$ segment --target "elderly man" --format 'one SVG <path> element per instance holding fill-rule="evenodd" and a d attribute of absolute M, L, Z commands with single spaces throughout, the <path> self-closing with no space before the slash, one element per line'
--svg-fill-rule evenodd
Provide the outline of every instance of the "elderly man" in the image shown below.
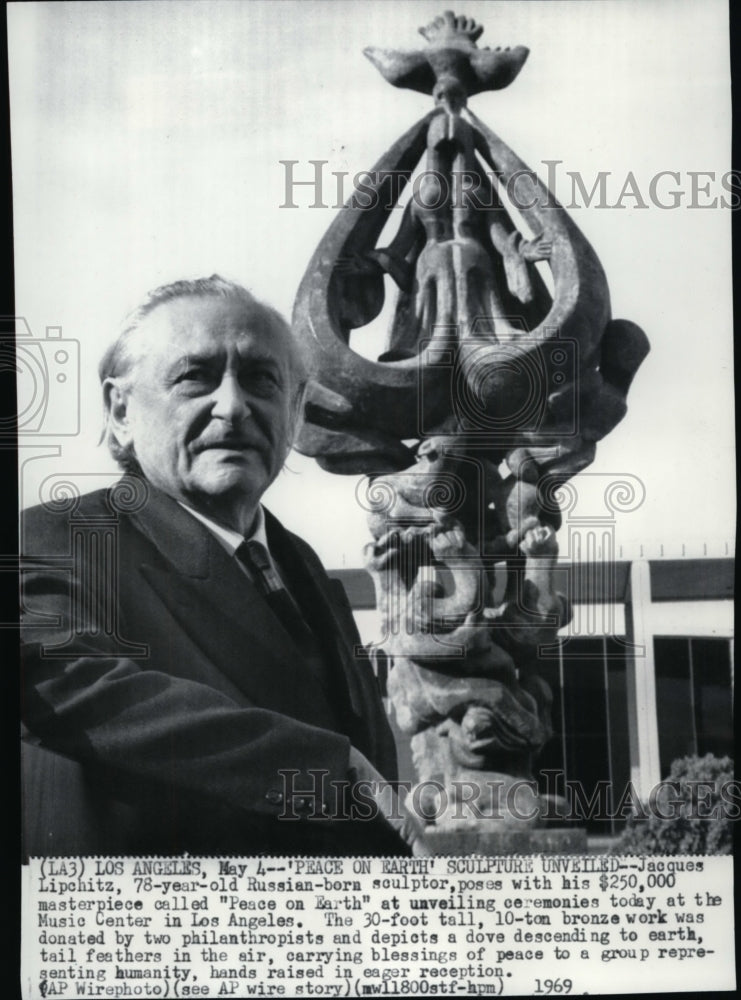
<path fill-rule="evenodd" d="M 25 815 L 28 853 L 233 853 L 376 854 L 424 852 L 421 827 L 379 783 L 397 776 L 393 741 L 370 665 L 353 653 L 359 641 L 343 589 L 329 580 L 312 550 L 263 509 L 259 501 L 282 467 L 290 448 L 305 379 L 298 347 L 283 319 L 240 286 L 216 276 L 159 287 L 135 313 L 100 364 L 109 450 L 132 479 L 128 508 L 105 490 L 82 496 L 77 503 L 35 508 L 23 514 L 25 647 L 23 656 Z"/>

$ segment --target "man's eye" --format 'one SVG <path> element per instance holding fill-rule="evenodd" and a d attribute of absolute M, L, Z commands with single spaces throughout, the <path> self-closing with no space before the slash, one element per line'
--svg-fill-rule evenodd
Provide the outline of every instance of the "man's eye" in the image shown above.
<path fill-rule="evenodd" d="M 275 392 L 279 390 L 281 386 L 280 381 L 276 374 L 268 370 L 260 370 L 247 373 L 244 377 L 244 383 L 247 388 L 260 393 L 266 394 Z"/>
<path fill-rule="evenodd" d="M 182 393 L 190 394 L 202 394 L 210 392 L 215 384 L 213 375 L 203 368 L 188 368 L 179 373 L 174 381 L 174 386 L 178 387 Z"/>
<path fill-rule="evenodd" d="M 193 368 L 191 369 L 187 369 L 180 374 L 177 381 L 186 382 L 194 382 L 201 383 L 209 381 L 209 374 L 206 370 L 198 368 Z"/>

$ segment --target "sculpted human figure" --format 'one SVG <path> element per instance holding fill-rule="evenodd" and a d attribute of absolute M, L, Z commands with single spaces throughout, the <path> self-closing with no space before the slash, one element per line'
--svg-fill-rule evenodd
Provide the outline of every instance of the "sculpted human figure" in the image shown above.
<path fill-rule="evenodd" d="M 436 327 L 447 342 L 455 329 L 458 337 L 510 329 L 509 319 L 517 314 L 519 323 L 534 325 L 537 311 L 528 308 L 533 304 L 544 306 L 543 285 L 529 265 L 550 258 L 553 241 L 543 233 L 527 240 L 513 225 L 491 183 L 476 164 L 474 130 L 460 113 L 465 104 L 465 93 L 455 78 L 445 78 L 436 85 L 434 95 L 440 113 L 428 125 L 425 170 L 405 210 L 396 236 L 388 247 L 372 249 L 345 262 L 344 271 L 364 275 L 367 283 L 377 282 L 374 311 L 383 304 L 382 273 L 390 273 L 400 290 L 388 346 L 380 360 L 391 361 L 415 356 L 420 350 L 420 340 L 432 340 L 427 349 L 435 354 Z M 343 315 L 348 321 L 356 308 L 349 301 Z M 362 326 L 372 315 L 357 315 Z"/>
<path fill-rule="evenodd" d="M 445 434 L 426 439 L 418 449 L 415 469 L 386 476 L 372 484 L 386 492 L 389 502 L 368 519 L 376 540 L 367 547 L 367 566 L 373 575 L 387 631 L 380 644 L 393 663 L 387 685 L 398 725 L 412 734 L 420 781 L 440 781 L 450 796 L 461 781 L 490 780 L 493 775 L 530 776 L 533 757 L 551 735 L 550 690 L 529 668 L 539 645 L 551 642 L 570 615 L 566 601 L 553 590 L 553 569 L 557 553 L 555 530 L 536 516 L 537 508 L 523 504 L 516 519 L 497 472 L 493 488 L 483 488 L 487 498 L 498 497 L 504 509 L 493 511 L 480 529 L 478 545 L 473 544 L 471 480 L 471 467 L 460 454 L 461 439 Z M 498 601 L 495 568 L 505 560 L 506 586 Z M 499 539 L 498 554 L 493 560 L 486 552 L 497 550 L 492 533 Z M 496 805 L 492 800 L 485 808 L 494 817 Z"/>

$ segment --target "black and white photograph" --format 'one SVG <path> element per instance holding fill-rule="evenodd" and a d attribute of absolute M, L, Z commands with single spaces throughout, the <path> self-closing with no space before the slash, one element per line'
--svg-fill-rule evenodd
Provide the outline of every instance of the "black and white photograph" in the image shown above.
<path fill-rule="evenodd" d="M 97 0 L 7 4 L 16 319 L 3 329 L 6 366 L 16 373 L 18 415 L 7 443 L 18 451 L 24 996 L 522 995 L 734 989 L 732 838 L 741 803 L 733 762 L 735 483 L 731 226 L 741 202 L 741 173 L 732 169 L 729 8 L 718 0 L 472 0 L 451 10 L 431 0 Z"/>

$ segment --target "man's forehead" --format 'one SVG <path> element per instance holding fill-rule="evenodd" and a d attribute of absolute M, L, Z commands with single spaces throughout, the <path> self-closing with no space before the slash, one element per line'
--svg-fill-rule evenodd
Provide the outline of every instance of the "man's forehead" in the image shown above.
<path fill-rule="evenodd" d="M 290 348 L 288 334 L 276 323 L 270 323 L 264 313 L 258 307 L 237 298 L 203 297 L 182 297 L 160 305 L 150 313 L 139 326 L 138 348 L 140 353 L 166 354 L 169 358 L 191 354 L 220 354 L 232 347 L 247 353 L 287 359 Z"/>

